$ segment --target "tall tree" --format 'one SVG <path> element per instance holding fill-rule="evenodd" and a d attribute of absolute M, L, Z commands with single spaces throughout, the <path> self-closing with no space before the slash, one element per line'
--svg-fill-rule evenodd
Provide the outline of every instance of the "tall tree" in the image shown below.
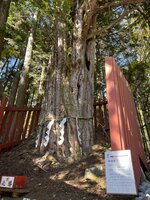
<path fill-rule="evenodd" d="M 21 75 L 19 89 L 18 88 L 18 93 L 16 103 L 19 106 L 25 105 L 27 104 L 26 93 L 28 86 L 28 75 L 30 63 L 32 54 L 34 38 L 34 34 L 36 26 L 37 18 L 38 13 L 36 11 L 33 16 L 32 23 L 33 23 L 29 33 L 29 35 L 26 49 L 24 61 Z"/>
<path fill-rule="evenodd" d="M 60 32 L 59 29 L 63 30 L 64 15 L 57 19 L 56 28 L 57 26 L 57 37 L 54 49 L 54 61 L 56 58 L 57 67 L 55 68 L 52 61 L 47 79 L 47 85 L 42 107 L 42 113 L 41 111 L 39 133 L 38 140 L 41 136 L 42 141 L 41 146 L 45 149 L 47 149 L 53 153 L 57 154 L 59 158 L 71 156 L 75 159 L 81 156 L 78 155 L 86 155 L 90 153 L 93 142 L 93 108 L 94 86 L 94 76 L 95 44 L 95 36 L 104 32 L 111 28 L 133 10 L 124 6 L 142 1 L 137 0 L 109 2 L 104 3 L 100 2 L 99 8 L 97 0 L 86 0 L 84 1 L 74 1 L 74 4 L 70 6 L 71 12 L 65 13 L 63 9 L 68 1 L 63 1 L 56 7 L 59 14 L 66 13 L 65 17 L 72 17 L 72 21 L 74 24 L 73 31 L 71 34 L 72 38 L 68 49 L 66 50 L 66 45 L 64 45 L 67 40 Z M 96 31 L 96 15 L 100 13 L 105 15 L 109 9 L 117 7 L 118 6 L 122 6 L 122 11 L 118 18 L 112 21 L 100 30 Z M 67 58 L 68 62 L 68 66 L 64 65 L 64 60 L 66 60 L 64 51 L 68 50 L 68 54 Z M 55 98 L 52 98 L 54 94 Z M 61 2 L 56 1 L 57 3 Z"/>
<path fill-rule="evenodd" d="M 1 55 L 3 47 L 4 33 L 5 35 L 6 24 L 8 16 L 10 4 L 11 0 L 1 0 L 0 3 L 0 58 L 1 56 Z"/>
<path fill-rule="evenodd" d="M 0 59 L 1 57 L 2 50 L 3 48 L 3 44 L 5 32 L 6 24 L 9 11 L 10 4 L 11 0 L 1 0 L 0 3 Z M 3 88 L 1 78 L 0 80 L 0 100 L 2 99 L 3 93 Z"/>

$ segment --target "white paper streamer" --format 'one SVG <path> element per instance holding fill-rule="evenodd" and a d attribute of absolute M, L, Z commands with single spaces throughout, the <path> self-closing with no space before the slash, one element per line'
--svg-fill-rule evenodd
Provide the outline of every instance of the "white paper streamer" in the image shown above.
<path fill-rule="evenodd" d="M 35 147 L 37 148 L 39 143 L 40 137 L 40 132 L 37 136 L 35 143 Z"/>
<path fill-rule="evenodd" d="M 79 142 L 80 146 L 82 142 L 81 138 L 81 134 L 79 130 L 78 121 L 78 117 L 76 117 L 76 121 L 77 133 L 78 138 Z"/>
<path fill-rule="evenodd" d="M 61 129 L 60 132 L 61 133 L 58 143 L 57 141 L 58 145 L 62 145 L 64 141 L 64 124 L 66 123 L 67 119 L 68 118 L 63 118 L 63 119 L 60 124 L 61 125 L 59 125 Z"/>
<path fill-rule="evenodd" d="M 47 135 L 43 138 L 45 139 L 44 146 L 46 147 L 48 145 L 49 139 L 51 128 L 54 123 L 54 121 L 56 120 L 52 119 L 47 126 L 48 131 L 47 129 L 46 134 Z"/>

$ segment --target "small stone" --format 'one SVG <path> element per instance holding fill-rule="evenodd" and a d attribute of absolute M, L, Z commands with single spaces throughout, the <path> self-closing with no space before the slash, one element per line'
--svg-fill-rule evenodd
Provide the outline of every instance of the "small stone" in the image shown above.
<path fill-rule="evenodd" d="M 97 166 L 94 166 L 90 168 L 85 169 L 85 177 L 84 175 L 85 179 L 88 179 L 98 182 L 100 181 L 100 177 L 102 174 L 102 169 L 99 165 L 95 165 Z"/>

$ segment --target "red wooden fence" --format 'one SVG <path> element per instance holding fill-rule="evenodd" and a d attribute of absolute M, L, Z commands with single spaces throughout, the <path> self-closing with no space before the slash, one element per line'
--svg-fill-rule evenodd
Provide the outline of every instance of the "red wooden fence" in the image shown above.
<path fill-rule="evenodd" d="M 138 122 L 137 117 L 134 101 L 131 90 L 130 89 L 126 80 L 123 75 L 123 74 L 112 57 L 107 57 L 105 60 L 106 79 L 107 93 L 108 102 L 109 118 L 110 130 L 111 144 L 112 150 L 120 150 L 129 149 L 131 150 L 133 166 L 135 175 L 136 182 L 137 186 L 138 186 L 140 182 L 141 172 L 141 164 L 146 167 L 146 161 L 144 152 L 141 139 L 140 130 Z"/>
<path fill-rule="evenodd" d="M 11 106 L 11 107 L 7 105 L 8 102 L 6 97 L 4 98 L 3 99 L 2 103 L 0 106 L 0 152 L 4 149 L 11 147 L 12 147 L 17 144 L 21 143 L 21 141 L 28 137 L 34 129 L 38 122 L 38 121 L 40 110 L 39 108 L 31 108 L 25 107 L 19 108 L 21 107 Z"/>
<path fill-rule="evenodd" d="M 104 101 L 100 100 L 102 101 L 96 102 L 94 104 L 94 123 L 95 135 L 95 139 L 103 140 L 103 142 L 107 143 L 109 140 L 109 124 L 108 113 L 107 104 L 107 100 L 102 100 Z"/>

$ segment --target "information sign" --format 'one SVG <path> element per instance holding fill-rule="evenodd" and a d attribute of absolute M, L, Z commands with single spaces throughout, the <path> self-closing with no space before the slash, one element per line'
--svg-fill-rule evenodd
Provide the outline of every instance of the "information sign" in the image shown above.
<path fill-rule="evenodd" d="M 14 177 L 8 176 L 2 176 L 1 179 L 0 183 L 0 187 L 11 188 L 13 187 L 14 179 Z"/>
<path fill-rule="evenodd" d="M 120 151 L 115 151 L 105 152 L 105 156 L 106 172 L 106 179 L 107 193 L 112 194 L 123 194 L 136 195 L 137 193 L 135 179 L 134 175 L 132 162 L 131 155 L 131 151 L 129 150 L 122 150 Z"/>

